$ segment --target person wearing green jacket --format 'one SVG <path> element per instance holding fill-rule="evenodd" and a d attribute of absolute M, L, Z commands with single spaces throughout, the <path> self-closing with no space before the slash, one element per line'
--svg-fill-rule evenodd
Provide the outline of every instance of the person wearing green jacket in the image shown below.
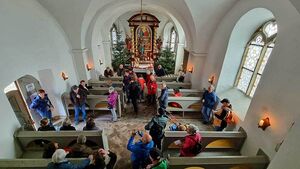
<path fill-rule="evenodd" d="M 168 165 L 166 160 L 162 158 L 161 159 L 161 154 L 160 150 L 156 148 L 152 148 L 149 153 L 149 157 L 150 157 L 152 163 L 148 165 L 146 169 L 168 169 Z"/>

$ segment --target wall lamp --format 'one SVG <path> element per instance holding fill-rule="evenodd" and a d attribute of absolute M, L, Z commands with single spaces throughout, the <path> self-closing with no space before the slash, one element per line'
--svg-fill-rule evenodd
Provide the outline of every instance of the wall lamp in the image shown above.
<path fill-rule="evenodd" d="M 67 74 L 65 72 L 61 72 L 61 77 L 62 77 L 64 81 L 68 79 L 69 78 Z"/>
<path fill-rule="evenodd" d="M 193 73 L 193 67 L 192 67 L 188 69 L 188 72 Z"/>
<path fill-rule="evenodd" d="M 213 74 L 208 80 L 209 83 L 213 85 L 215 81 L 215 76 Z"/>
<path fill-rule="evenodd" d="M 267 116 L 265 119 L 261 119 L 258 124 L 258 128 L 262 128 L 260 129 L 264 130 L 268 127 L 270 126 L 270 120 Z"/>
<path fill-rule="evenodd" d="M 92 70 L 92 66 L 88 64 L 86 64 L 87 71 L 88 71 Z"/>
<path fill-rule="evenodd" d="M 104 64 L 103 63 L 103 62 L 100 58 L 99 61 L 100 65 Z"/>

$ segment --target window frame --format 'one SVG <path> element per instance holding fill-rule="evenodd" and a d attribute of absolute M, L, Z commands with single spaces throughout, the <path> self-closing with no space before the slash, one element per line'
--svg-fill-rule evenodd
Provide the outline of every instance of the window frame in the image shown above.
<path fill-rule="evenodd" d="M 170 50 L 176 54 L 177 53 L 178 43 L 178 33 L 176 29 L 175 30 L 175 26 L 173 26 L 170 30 L 169 39 L 169 43 L 168 48 L 169 46 Z M 172 34 L 174 30 L 175 34 L 175 41 L 176 42 L 172 43 Z M 172 46 L 171 48 L 172 44 L 174 44 L 174 51 L 172 51 Z"/>
<path fill-rule="evenodd" d="M 247 42 L 242 58 L 239 68 L 234 85 L 234 87 L 235 87 L 249 97 L 252 98 L 251 93 L 255 85 L 254 85 L 258 75 L 262 76 L 263 72 L 259 73 L 260 68 L 262 64 L 268 48 L 272 48 L 273 51 L 274 47 L 270 47 L 271 44 L 275 43 L 278 31 L 276 33 L 269 37 L 267 37 L 267 33 L 265 31 L 265 27 L 271 23 L 275 23 L 277 24 L 275 20 L 271 20 L 266 22 L 255 31 L 248 42 Z M 250 46 L 258 46 L 262 47 L 260 54 L 254 69 L 253 71 L 248 69 L 244 67 L 245 65 L 246 60 L 248 52 L 249 52 Z M 243 69 L 245 69 L 252 72 L 253 73 L 247 88 L 246 92 L 245 92 L 238 88 L 239 81 L 240 81 Z M 252 42 L 260 35 L 261 35 L 263 39 L 264 45 L 261 45 L 254 44 L 250 43 Z M 260 83 L 258 82 L 257 86 Z"/>

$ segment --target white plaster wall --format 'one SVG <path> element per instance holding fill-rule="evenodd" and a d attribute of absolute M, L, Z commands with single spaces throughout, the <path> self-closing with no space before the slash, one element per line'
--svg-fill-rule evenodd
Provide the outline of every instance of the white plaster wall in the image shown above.
<path fill-rule="evenodd" d="M 254 155 L 259 148 L 263 149 L 272 160 L 269 168 L 275 168 L 276 165 L 287 165 L 290 167 L 280 167 L 283 168 L 299 168 L 297 160 L 299 156 L 287 156 L 291 159 L 287 160 L 285 156 L 289 154 L 287 150 L 296 149 L 291 152 L 299 154 L 299 149 L 294 145 L 286 143 L 294 143 L 295 139 L 300 140 L 299 135 L 294 132 L 295 128 L 286 136 L 289 127 L 293 121 L 299 121 L 299 113 L 297 109 L 299 92 L 299 86 L 297 85 L 300 81 L 300 71 L 299 67 L 300 61 L 298 57 L 299 53 L 300 31 L 300 15 L 289 1 L 275 0 L 254 0 L 250 1 L 239 1 L 224 18 L 217 30 L 211 44 L 207 61 L 206 62 L 206 72 L 205 76 L 208 77 L 210 73 L 215 73 L 219 77 L 227 47 L 228 42 L 232 31 L 235 25 L 242 16 L 250 10 L 256 8 L 265 8 L 271 11 L 274 15 L 277 21 L 279 29 L 276 45 L 267 65 L 262 79 L 253 98 L 246 116 L 245 120 L 239 124 L 246 130 L 248 137 L 241 152 L 246 155 Z M 271 125 L 265 132 L 257 128 L 257 124 L 260 119 L 267 116 L 270 117 Z M 277 154 L 274 147 L 285 137 L 286 141 Z M 295 163 L 288 163 L 293 160 Z M 203 84 L 205 79 L 203 79 Z"/>
<path fill-rule="evenodd" d="M 76 83 L 75 72 L 69 46 L 66 41 L 64 35 L 61 31 L 56 22 L 42 6 L 34 0 L 19 1 L 17 0 L 2 0 L 0 3 L 0 21 L 1 25 L 0 40 L 0 55 L 1 59 L 0 66 L 0 88 L 2 92 L 0 92 L 0 110 L 2 118 L 0 120 L 1 125 L 0 130 L 1 135 L 0 142 L 0 158 L 11 158 L 15 157 L 15 150 L 13 142 L 13 133 L 16 128 L 20 126 L 9 103 L 3 91 L 4 88 L 12 82 L 24 75 L 29 74 L 37 78 L 41 82 L 42 86 L 49 90 L 50 99 L 56 100 L 56 106 L 57 113 L 53 115 L 65 115 L 65 111 L 61 102 L 61 94 L 72 84 Z M 65 71 L 69 77 L 69 81 L 63 81 L 60 76 L 60 71 Z M 51 84 L 46 83 L 48 79 L 53 79 Z M 54 75 L 48 78 L 44 76 L 45 74 Z M 48 69 L 48 73 L 41 73 Z"/>

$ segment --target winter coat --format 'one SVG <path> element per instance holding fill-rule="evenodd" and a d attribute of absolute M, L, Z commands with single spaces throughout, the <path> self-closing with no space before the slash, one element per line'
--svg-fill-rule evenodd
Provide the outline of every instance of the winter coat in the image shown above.
<path fill-rule="evenodd" d="M 80 86 L 78 86 L 81 90 L 85 92 L 86 95 L 89 95 L 89 92 L 87 88 L 87 84 L 86 86 L 84 86 L 80 84 L 78 85 Z"/>
<path fill-rule="evenodd" d="M 60 129 L 60 131 L 73 131 L 71 130 L 75 131 L 77 129 L 73 126 L 69 125 L 70 126 L 62 126 Z"/>
<path fill-rule="evenodd" d="M 185 138 L 182 146 L 180 150 L 180 156 L 183 157 L 192 157 L 197 155 L 193 153 L 192 152 L 191 150 L 195 147 L 196 143 L 196 141 L 199 142 L 201 141 L 201 135 L 198 133 L 194 134 L 196 135 L 189 135 L 185 136 Z"/>
<path fill-rule="evenodd" d="M 151 119 L 151 120 L 145 127 L 146 130 L 150 130 L 154 124 L 155 123 L 156 123 L 160 126 L 161 126 L 165 129 L 166 126 L 169 119 L 167 115 L 157 115 L 155 116 Z M 155 138 L 153 137 L 160 138 L 163 136 L 164 132 L 163 131 L 161 136 L 153 136 L 151 137 Z"/>
<path fill-rule="evenodd" d="M 134 143 L 134 138 L 132 135 L 129 140 L 127 145 L 127 149 L 132 152 L 131 157 L 131 161 L 140 160 L 138 161 L 143 161 L 147 159 L 149 155 L 150 150 L 153 148 L 155 142 L 151 141 L 149 143 L 145 144 L 141 141 Z"/>
<path fill-rule="evenodd" d="M 162 68 L 161 69 L 157 69 L 155 72 L 155 74 L 159 77 L 167 75 L 166 74 L 165 70 Z"/>
<path fill-rule="evenodd" d="M 159 98 L 159 106 L 164 109 L 166 109 L 166 108 L 168 104 L 168 88 L 167 87 L 161 90 L 161 94 Z"/>
<path fill-rule="evenodd" d="M 79 88 L 78 94 L 80 97 L 81 98 L 77 98 L 77 94 L 73 91 L 70 92 L 70 96 L 71 102 L 72 102 L 74 106 L 80 106 L 85 105 L 87 96 L 87 93 L 84 91 L 80 89 Z"/>
<path fill-rule="evenodd" d="M 119 69 L 119 67 L 117 71 L 117 76 L 123 76 L 125 71 L 124 67 L 123 69 Z"/>
<path fill-rule="evenodd" d="M 76 164 L 72 164 L 71 162 L 67 161 L 59 163 L 56 163 L 58 164 L 52 162 L 48 164 L 47 169 L 83 169 L 87 166 L 89 165 L 90 161 L 90 159 L 86 159 L 81 162 L 82 163 Z"/>
<path fill-rule="evenodd" d="M 108 98 L 108 105 L 109 109 L 115 108 L 117 103 L 118 93 L 115 91 L 113 91 L 113 92 L 109 94 L 107 100 Z"/>
<path fill-rule="evenodd" d="M 123 82 L 124 86 L 128 86 L 131 80 L 131 78 L 128 74 L 128 76 L 124 76 L 123 78 Z"/>
<path fill-rule="evenodd" d="M 157 91 L 158 86 L 156 82 L 157 81 L 152 81 L 150 80 L 147 85 L 148 93 L 148 95 L 155 95 Z"/>
<path fill-rule="evenodd" d="M 144 91 L 145 82 L 144 78 L 140 77 L 139 76 L 138 81 L 142 91 Z"/>
<path fill-rule="evenodd" d="M 38 113 L 43 112 L 43 113 L 45 112 L 49 112 L 51 107 L 53 107 L 53 106 L 46 93 L 44 99 L 42 99 L 39 95 L 35 97 L 31 104 L 30 105 L 30 109 L 35 109 Z"/>
<path fill-rule="evenodd" d="M 91 148 L 84 144 L 75 143 L 71 148 L 71 152 L 70 156 L 74 158 L 87 157 L 88 157 L 88 155 L 93 153 L 93 150 Z"/>
<path fill-rule="evenodd" d="M 167 169 L 168 167 L 167 161 L 165 160 L 160 161 L 158 164 L 157 164 L 151 167 L 151 169 Z"/>
<path fill-rule="evenodd" d="M 38 131 L 56 131 L 54 127 L 49 125 L 47 125 L 43 127 L 42 126 L 38 128 Z"/>
<path fill-rule="evenodd" d="M 107 77 L 112 77 L 114 74 L 115 73 L 111 70 L 105 70 L 104 72 L 104 76 Z"/>
<path fill-rule="evenodd" d="M 205 100 L 204 101 L 203 106 L 207 107 L 211 109 L 213 109 L 215 105 L 217 102 L 217 97 L 215 92 L 208 93 L 210 92 L 206 91 L 205 91 L 203 95 L 203 98 L 201 98 Z"/>
<path fill-rule="evenodd" d="M 138 83 L 134 81 L 135 82 L 131 82 L 128 86 L 129 93 L 129 97 L 132 99 L 134 99 L 138 98 L 140 91 L 140 87 Z"/>

